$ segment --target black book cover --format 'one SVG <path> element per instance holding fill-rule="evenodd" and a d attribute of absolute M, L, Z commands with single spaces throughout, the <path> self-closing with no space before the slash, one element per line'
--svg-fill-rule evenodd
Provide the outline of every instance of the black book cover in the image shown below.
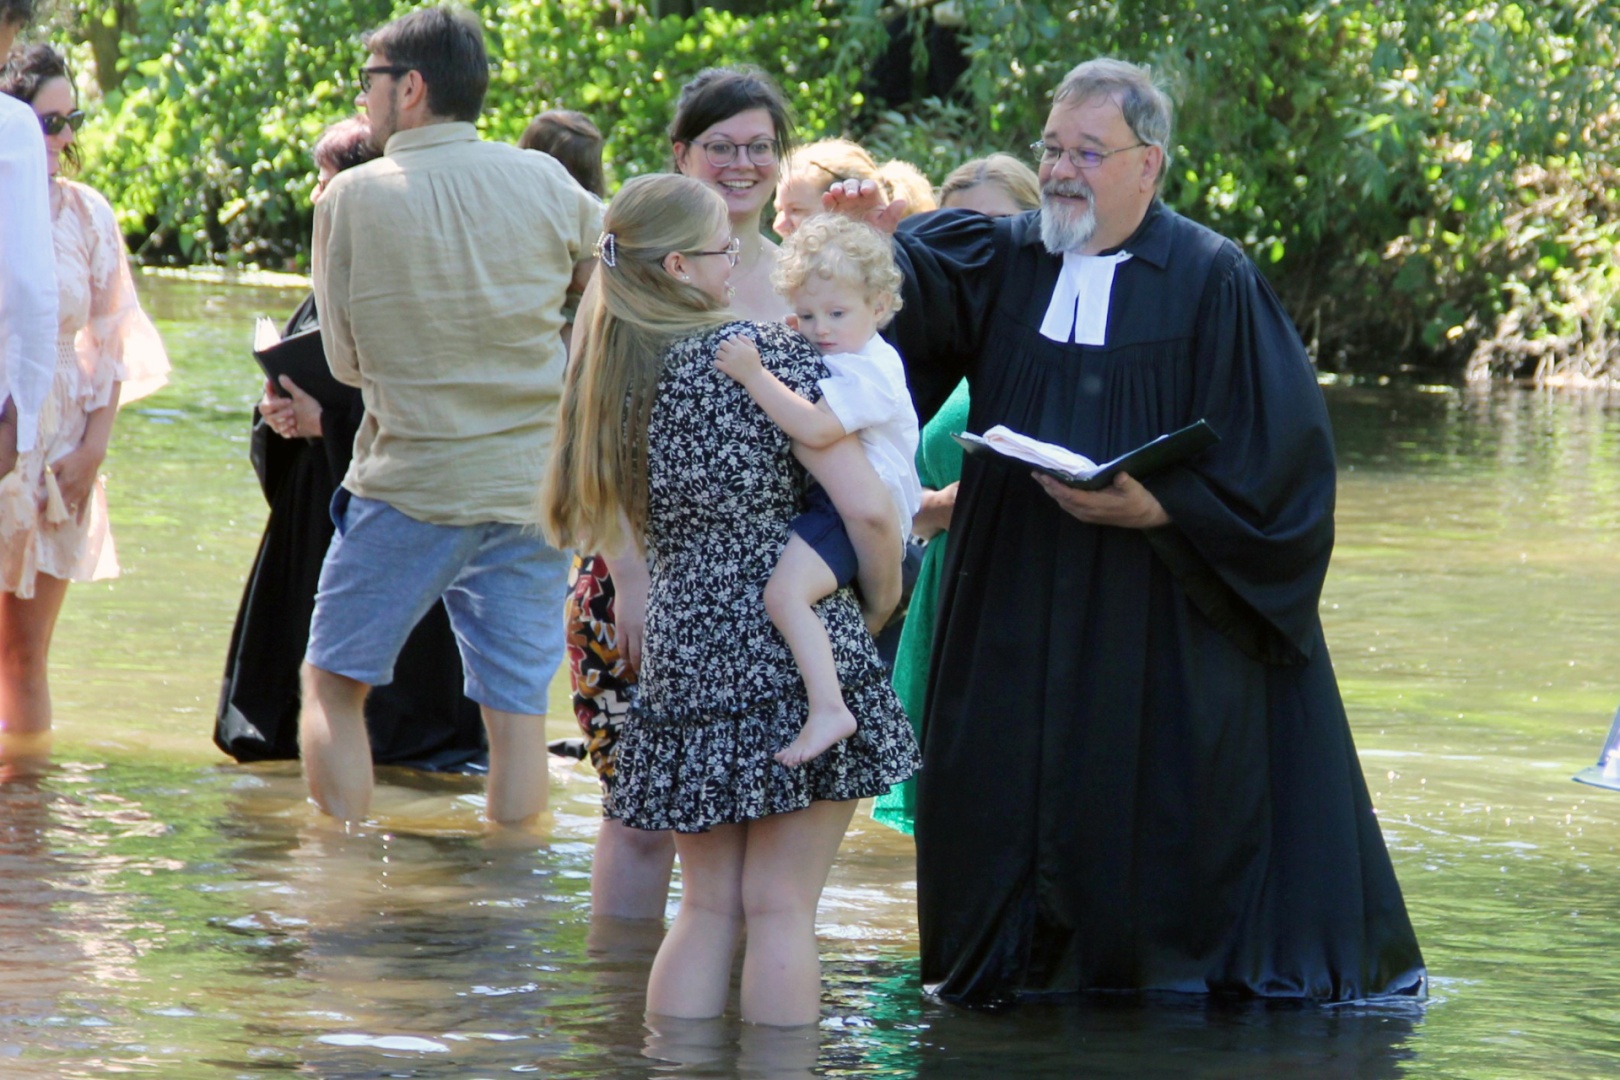
<path fill-rule="evenodd" d="M 254 358 L 281 396 L 290 396 L 281 390 L 279 377 L 286 375 L 302 390 L 312 396 L 325 408 L 342 408 L 346 399 L 347 389 L 332 376 L 324 354 L 319 328 L 315 328 L 290 335 L 267 345 L 257 346 L 251 351 Z"/>
<path fill-rule="evenodd" d="M 1180 462 L 1218 442 L 1219 437 L 1206 421 L 1200 419 L 1192 424 L 1157 438 L 1089 471 L 1072 473 L 1029 461 L 997 448 L 986 442 L 982 436 L 971 433 L 954 436 L 967 453 L 976 457 L 994 458 L 1048 475 L 1071 487 L 1083 490 L 1098 490 L 1109 486 L 1120 472 L 1141 478 Z"/>

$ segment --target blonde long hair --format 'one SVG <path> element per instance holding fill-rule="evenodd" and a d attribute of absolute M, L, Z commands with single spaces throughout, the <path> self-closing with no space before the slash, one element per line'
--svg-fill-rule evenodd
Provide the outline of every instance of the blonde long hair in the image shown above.
<path fill-rule="evenodd" d="M 729 316 L 722 301 L 666 272 L 662 262 L 669 253 L 701 250 L 730 219 L 722 197 L 699 181 L 673 173 L 636 177 L 625 183 L 608 207 L 593 285 L 582 302 L 560 404 L 556 438 L 540 491 L 540 522 L 549 541 L 556 547 L 608 553 L 623 552 L 625 542 L 645 535 L 648 515 L 648 423 L 665 352 L 674 341 L 725 323 Z"/>

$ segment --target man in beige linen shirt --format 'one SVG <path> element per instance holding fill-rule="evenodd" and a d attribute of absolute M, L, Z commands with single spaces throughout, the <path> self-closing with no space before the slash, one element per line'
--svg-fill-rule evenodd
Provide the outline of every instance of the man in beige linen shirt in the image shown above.
<path fill-rule="evenodd" d="M 385 157 L 336 176 L 317 205 L 313 246 L 315 291 L 326 355 L 336 378 L 361 388 L 366 408 L 351 467 L 332 507 L 338 529 L 323 567 L 305 665 L 301 744 L 310 794 L 326 813 L 345 820 L 367 816 L 373 784 L 362 706 L 370 686 L 390 681 L 398 649 L 421 614 L 443 594 L 462 653 L 468 695 L 481 704 L 491 744 L 487 815 L 502 824 L 526 820 L 545 808 L 544 717 L 547 687 L 563 651 L 561 612 L 568 562 L 535 532 L 535 493 L 550 445 L 565 360 L 561 334 L 565 299 L 588 275 L 602 209 L 553 158 L 479 140 L 474 126 L 489 79 L 481 29 L 469 13 L 431 7 L 406 15 L 369 36 L 359 99 Z"/>

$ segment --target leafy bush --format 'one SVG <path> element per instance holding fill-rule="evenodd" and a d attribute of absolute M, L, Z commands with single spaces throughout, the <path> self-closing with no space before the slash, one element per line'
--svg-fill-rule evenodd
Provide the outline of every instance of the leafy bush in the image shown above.
<path fill-rule="evenodd" d="M 122 32 L 118 75 L 97 72 L 106 101 L 83 135 L 89 180 L 109 195 L 144 261 L 305 265 L 310 224 L 311 145 L 327 124 L 354 111 L 355 71 L 364 60 L 359 35 L 420 4 L 396 0 L 186 0 L 166 5 L 142 1 Z M 818 132 L 834 124 L 845 92 L 833 79 L 827 20 L 811 0 L 749 18 L 708 8 L 693 16 L 653 18 L 644 9 L 602 0 L 555 0 L 543 3 L 477 3 L 495 68 L 481 128 L 486 137 L 514 142 L 534 114 L 559 105 L 587 112 L 603 131 L 610 182 L 668 167 L 667 127 L 679 87 L 704 66 L 753 61 L 781 78 L 806 129 Z M 101 25 L 101 15 L 85 10 L 80 23 Z"/>
<path fill-rule="evenodd" d="M 1353 371 L 1425 367 L 1451 375 L 1620 376 L 1620 273 L 1612 259 L 1620 228 L 1620 112 L 1613 74 L 1620 59 L 1620 6 L 1612 0 L 1275 0 L 1261 7 L 1222 0 L 1092 0 L 1063 7 L 1031 0 L 955 0 L 969 69 L 951 97 L 868 103 L 859 90 L 890 45 L 896 15 L 879 0 L 795 0 L 655 17 L 634 0 L 477 0 L 496 67 L 483 128 L 487 137 L 513 140 L 534 113 L 556 105 L 582 109 L 604 129 L 610 183 L 668 166 L 666 128 L 678 87 L 704 65 L 752 61 L 781 77 L 807 136 L 852 134 L 879 155 L 909 158 L 936 179 L 964 159 L 995 149 L 1017 152 L 1041 131 L 1051 91 L 1075 60 L 1106 54 L 1148 63 L 1172 82 L 1180 107 L 1167 202 L 1243 244 L 1275 284 L 1324 366 Z M 146 261 L 304 265 L 309 223 L 309 145 L 327 123 L 351 111 L 360 32 L 416 5 L 413 0 L 84 0 L 71 14 L 106 101 L 84 133 L 90 181 L 108 193 Z M 943 10 L 910 3 L 914 26 Z"/>
<path fill-rule="evenodd" d="M 971 123 L 963 141 L 1011 151 L 1040 133 L 1052 90 L 1073 62 L 1107 54 L 1150 64 L 1171 83 L 1180 104 L 1174 168 L 1164 195 L 1175 208 L 1239 241 L 1265 270 L 1327 367 L 1388 371 L 1414 364 L 1473 375 L 1578 373 L 1620 377 L 1620 278 L 1612 257 L 1620 229 L 1620 104 L 1614 73 L 1620 58 L 1620 8 L 1610 0 L 1565 0 L 1556 4 L 1470 0 L 1278 0 L 1259 7 L 1220 0 L 1105 0 L 1061 6 L 1023 0 L 959 0 L 969 69 L 962 85 Z M 877 0 L 853 0 L 848 15 L 850 41 L 875 41 L 888 15 Z"/>

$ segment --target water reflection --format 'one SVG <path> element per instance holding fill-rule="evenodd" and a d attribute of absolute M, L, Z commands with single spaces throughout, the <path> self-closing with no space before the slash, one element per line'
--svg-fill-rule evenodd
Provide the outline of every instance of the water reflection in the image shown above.
<path fill-rule="evenodd" d="M 1330 387 L 1341 467 L 1337 552 L 1323 598 L 1324 622 L 1365 770 L 1435 983 L 1427 1011 L 1234 1007 L 1198 1002 L 1101 999 L 982 1015 L 939 1006 L 918 993 L 911 843 L 858 815 L 820 909 L 828 999 L 821 1028 L 796 1034 L 744 1028 L 732 1018 L 689 1028 L 644 1020 L 642 995 L 659 928 L 590 920 L 587 880 L 600 800 L 591 776 L 574 766 L 558 771 L 542 846 L 499 846 L 482 837 L 478 781 L 380 771 L 377 826 L 349 837 L 329 830 L 308 806 L 296 765 L 224 765 L 207 740 L 226 638 L 265 511 L 246 462 L 247 413 L 258 385 L 244 345 L 252 314 L 282 312 L 295 293 L 148 280 L 142 291 L 176 358 L 176 384 L 122 420 L 109 463 L 126 577 L 73 591 L 57 635 L 58 728 L 53 762 L 0 779 L 0 1077 L 99 1077 L 119 1072 L 169 1078 L 766 1076 L 1027 1078 L 1084 1076 L 1607 1077 L 1619 1073 L 1620 794 L 1571 783 L 1568 776 L 1595 758 L 1620 692 L 1614 613 L 1620 610 L 1620 402 L 1606 395 Z M 555 698 L 549 735 L 569 735 L 566 708 Z"/>

